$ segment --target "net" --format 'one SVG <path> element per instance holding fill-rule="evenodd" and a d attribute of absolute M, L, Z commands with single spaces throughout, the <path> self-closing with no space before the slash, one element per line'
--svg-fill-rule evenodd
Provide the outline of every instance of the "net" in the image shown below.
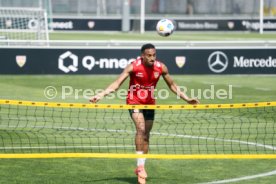
<path fill-rule="evenodd" d="M 128 109 L 155 109 L 155 119 L 150 139 L 150 154 L 168 154 L 172 155 L 199 154 L 276 154 L 276 102 L 238 104 L 210 105 L 160 105 L 152 106 L 108 105 L 58 103 L 36 102 L 4 100 L 0 100 L 0 153 L 96 153 L 129 154 L 135 152 L 134 138 L 136 133 L 134 124 L 131 119 L 129 114 Z"/>
<path fill-rule="evenodd" d="M 17 8 L 7 7 L 3 8 L 4 7 L 0 8 L 0 34 L 2 41 L 2 42 L 7 41 L 22 41 L 26 40 L 31 41 L 31 40 L 36 41 L 47 41 L 49 40 L 48 31 L 48 23 L 47 16 L 46 12 L 42 9 L 38 8 Z"/>

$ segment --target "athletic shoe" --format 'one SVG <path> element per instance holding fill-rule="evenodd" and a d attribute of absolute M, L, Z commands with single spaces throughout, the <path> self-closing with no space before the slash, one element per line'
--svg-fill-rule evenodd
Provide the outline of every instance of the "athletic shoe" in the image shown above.
<path fill-rule="evenodd" d="M 146 182 L 147 174 L 143 165 L 138 166 L 135 170 L 135 173 L 138 177 L 138 183 L 141 184 L 146 184 Z"/>

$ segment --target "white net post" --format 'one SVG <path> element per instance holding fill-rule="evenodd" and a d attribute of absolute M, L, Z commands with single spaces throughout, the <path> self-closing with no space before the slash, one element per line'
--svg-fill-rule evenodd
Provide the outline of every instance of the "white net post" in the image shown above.
<path fill-rule="evenodd" d="M 145 30 L 145 0 L 141 0 L 141 4 L 140 17 L 140 33 L 143 34 L 144 34 Z"/>
<path fill-rule="evenodd" d="M 260 26 L 259 33 L 262 34 L 263 34 L 263 26 L 264 12 L 263 14 L 264 8 L 264 1 L 262 0 L 260 0 L 260 6 L 259 15 L 260 13 L 259 18 L 259 22 Z"/>

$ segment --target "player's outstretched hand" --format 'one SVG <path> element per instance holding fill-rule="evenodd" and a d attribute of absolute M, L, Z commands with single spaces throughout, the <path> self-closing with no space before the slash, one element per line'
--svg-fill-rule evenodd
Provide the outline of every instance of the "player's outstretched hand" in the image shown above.
<path fill-rule="evenodd" d="M 89 101 L 92 103 L 96 103 L 102 98 L 100 96 L 96 95 L 97 96 L 93 96 Z"/>
<path fill-rule="evenodd" d="M 187 103 L 190 104 L 194 105 L 199 104 L 199 100 L 197 99 L 189 99 L 188 98 Z"/>

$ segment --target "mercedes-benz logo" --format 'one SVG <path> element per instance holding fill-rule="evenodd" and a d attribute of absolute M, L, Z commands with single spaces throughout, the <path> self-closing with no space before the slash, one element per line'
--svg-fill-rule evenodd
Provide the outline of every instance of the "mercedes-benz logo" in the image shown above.
<path fill-rule="evenodd" d="M 208 65 L 211 71 L 213 71 L 215 73 L 220 73 L 222 72 L 227 68 L 228 64 L 228 60 L 227 56 L 222 52 L 220 51 L 216 51 L 212 53 L 208 58 Z"/>

